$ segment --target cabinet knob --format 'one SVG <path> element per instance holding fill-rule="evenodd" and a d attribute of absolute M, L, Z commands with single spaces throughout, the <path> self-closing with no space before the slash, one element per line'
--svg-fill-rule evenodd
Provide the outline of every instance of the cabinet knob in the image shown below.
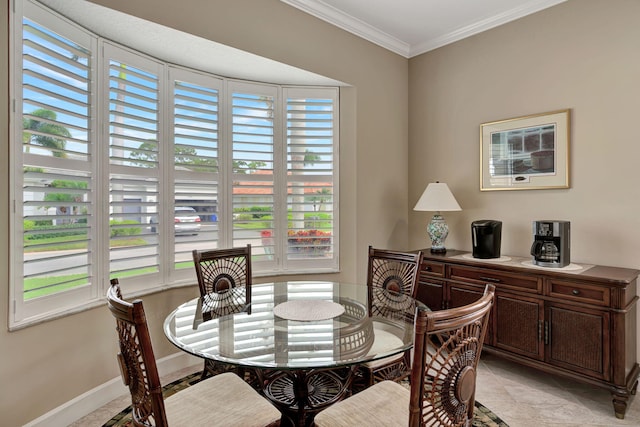
<path fill-rule="evenodd" d="M 430 266 L 426 266 L 422 269 L 425 271 L 430 271 L 432 270 Z"/>
<path fill-rule="evenodd" d="M 572 292 L 572 294 L 576 296 L 580 294 L 580 291 L 577 289 L 573 289 Z"/>

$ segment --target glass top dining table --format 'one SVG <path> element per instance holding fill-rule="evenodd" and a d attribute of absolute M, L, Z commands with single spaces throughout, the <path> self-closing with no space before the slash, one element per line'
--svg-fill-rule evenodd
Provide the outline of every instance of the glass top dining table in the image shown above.
<path fill-rule="evenodd" d="M 251 303 L 247 305 L 244 288 L 234 288 L 222 294 L 213 294 L 191 300 L 181 305 L 168 315 L 164 323 L 164 332 L 168 339 L 181 350 L 196 356 L 238 366 L 277 370 L 327 368 L 359 364 L 401 353 L 412 347 L 413 337 L 413 322 L 416 306 L 423 304 L 405 295 L 395 295 L 393 307 L 376 307 L 376 295 L 369 292 L 368 286 L 336 282 L 314 281 L 285 281 L 251 285 Z"/>
<path fill-rule="evenodd" d="M 187 353 L 225 365 L 232 365 L 244 372 L 249 371 L 255 377 L 254 385 L 282 411 L 284 424 L 303 427 L 313 425 L 313 418 L 318 411 L 345 397 L 358 377 L 357 367 L 362 364 L 405 352 L 412 347 L 414 335 L 414 318 L 417 306 L 426 306 L 409 296 L 397 294 L 378 288 L 339 282 L 315 281 L 285 281 L 251 285 L 249 305 L 245 288 L 235 288 L 193 299 L 181 305 L 168 315 L 164 323 L 164 331 L 169 341 Z"/>

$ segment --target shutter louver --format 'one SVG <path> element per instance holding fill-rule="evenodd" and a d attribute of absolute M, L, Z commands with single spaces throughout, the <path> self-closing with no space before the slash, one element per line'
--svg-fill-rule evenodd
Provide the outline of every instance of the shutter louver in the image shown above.
<path fill-rule="evenodd" d="M 95 228 L 93 217 L 93 184 L 91 170 L 90 130 L 91 118 L 90 96 L 91 76 L 91 49 L 63 37 L 28 19 L 23 19 L 22 84 L 22 169 L 23 281 L 22 301 L 59 293 L 71 288 L 77 289 L 91 283 L 91 244 Z"/>
<path fill-rule="evenodd" d="M 291 260 L 312 258 L 318 260 L 333 257 L 335 232 L 334 221 L 334 160 L 335 140 L 334 132 L 335 122 L 335 100 L 331 98 L 320 98 L 290 91 L 287 97 L 286 109 L 287 113 L 287 207 L 293 219 L 289 222 L 288 233 L 287 258 Z"/>
<path fill-rule="evenodd" d="M 112 276 L 131 276 L 159 272 L 159 246 L 157 232 L 163 227 L 159 220 L 159 156 L 160 152 L 158 116 L 159 106 L 159 89 L 158 76 L 139 67 L 110 59 L 108 64 L 109 80 L 109 195 L 110 263 L 109 270 Z M 153 69 L 155 64 L 150 63 L 148 68 Z M 158 224 L 149 228 L 148 223 Z"/>
<path fill-rule="evenodd" d="M 274 196 L 274 109 L 275 95 L 243 93 L 235 90 L 232 94 L 232 104 L 233 188 L 233 245 L 242 246 L 248 239 L 252 239 L 252 254 L 257 261 L 273 261 L 275 231 L 273 222 L 275 201 Z"/>
<path fill-rule="evenodd" d="M 176 208 L 192 208 L 199 217 L 200 225 L 196 231 L 182 232 L 176 225 L 175 255 L 174 262 L 175 268 L 193 269 L 191 252 L 195 248 L 199 248 L 198 243 L 203 240 L 207 242 L 206 248 L 216 247 L 218 239 L 218 230 L 216 226 L 218 220 L 219 156 L 218 113 L 219 93 L 219 80 L 192 75 L 186 78 L 201 77 L 198 84 L 176 78 L 173 82 L 174 88 L 173 93 L 174 189 L 174 203 Z M 177 69 L 174 74 L 181 77 Z M 185 230 L 196 230 L 190 226 Z"/>
<path fill-rule="evenodd" d="M 338 88 L 294 87 L 229 79 L 161 61 L 105 39 L 52 11 L 39 1 L 16 1 L 10 16 L 13 39 L 10 50 L 10 98 L 14 108 L 9 108 L 10 163 L 10 270 L 10 327 L 26 325 L 87 306 L 102 298 L 111 278 L 116 277 L 132 292 L 142 292 L 195 281 L 191 250 L 252 245 L 252 271 L 261 275 L 338 271 Z"/>

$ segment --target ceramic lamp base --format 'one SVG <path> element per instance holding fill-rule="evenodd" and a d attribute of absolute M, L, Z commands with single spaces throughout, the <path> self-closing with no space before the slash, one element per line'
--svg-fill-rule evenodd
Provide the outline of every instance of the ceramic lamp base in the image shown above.
<path fill-rule="evenodd" d="M 432 218 L 428 225 L 427 230 L 429 237 L 432 242 L 431 253 L 445 253 L 446 249 L 444 245 L 445 240 L 448 235 L 448 227 L 443 217 L 437 212 Z"/>

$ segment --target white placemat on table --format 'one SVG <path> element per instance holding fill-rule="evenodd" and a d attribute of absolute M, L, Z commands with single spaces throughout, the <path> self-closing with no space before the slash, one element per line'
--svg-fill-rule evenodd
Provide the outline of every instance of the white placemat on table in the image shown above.
<path fill-rule="evenodd" d="M 529 260 L 530 261 L 523 261 L 522 264 L 528 267 L 550 270 L 567 271 L 576 271 L 585 269 L 591 266 L 585 266 L 572 263 L 563 267 L 549 267 L 533 264 L 533 261 Z"/>
<path fill-rule="evenodd" d="M 275 306 L 273 310 L 275 315 L 283 319 L 303 321 L 324 320 L 331 319 L 344 313 L 345 309 L 342 305 L 332 301 L 320 300 L 295 300 L 281 303 Z"/>
<path fill-rule="evenodd" d="M 478 258 L 474 257 L 471 253 L 467 254 L 463 254 L 462 257 L 466 259 L 481 261 L 486 262 L 504 262 L 511 261 L 512 258 L 507 256 L 501 256 L 497 258 Z"/>

